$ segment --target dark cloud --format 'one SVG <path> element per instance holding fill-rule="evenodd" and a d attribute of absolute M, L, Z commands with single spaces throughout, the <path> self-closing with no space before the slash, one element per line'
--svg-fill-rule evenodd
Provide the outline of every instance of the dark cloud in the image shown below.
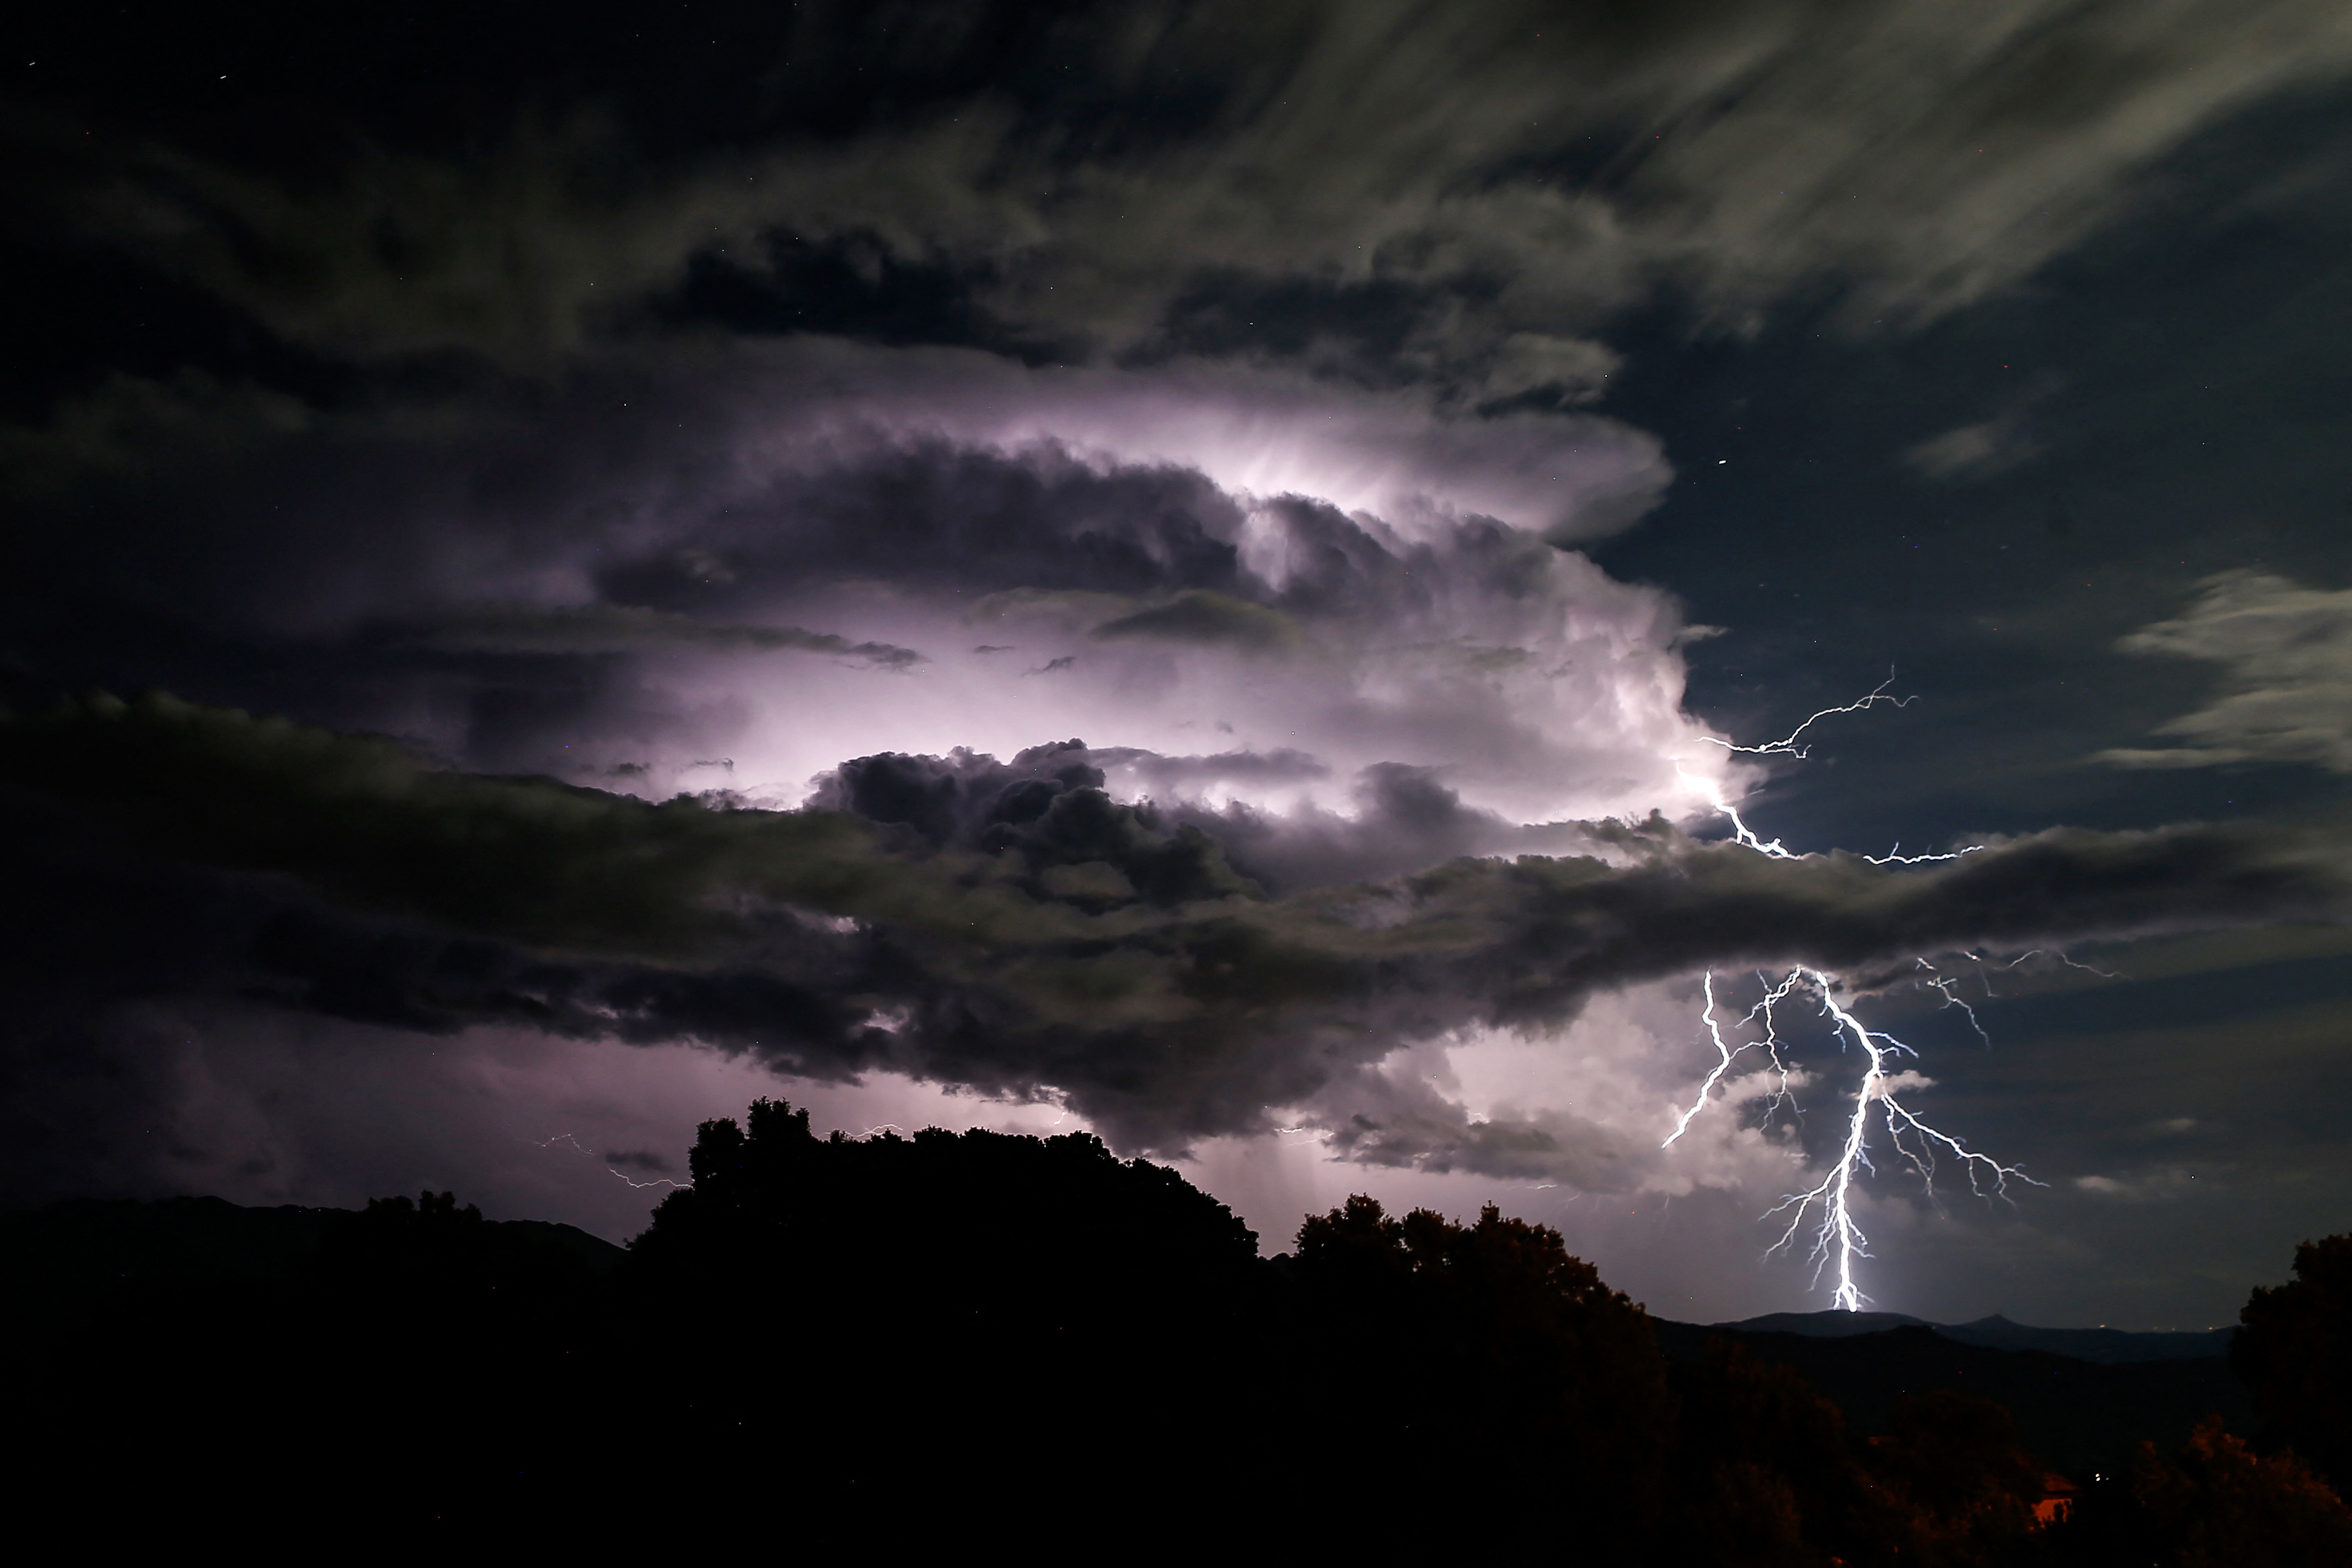
<path fill-rule="evenodd" d="M 1237 341 L 1311 357 L 1409 363 L 1474 385 L 1566 384 L 1559 354 L 1530 369 L 1529 334 L 1559 340 L 1672 276 L 1730 318 L 1827 277 L 1856 284 L 1864 317 L 1939 312 L 2020 277 L 2128 205 L 2128 176 L 2191 132 L 2259 97 L 2341 75 L 2352 51 L 2336 14 L 2316 0 L 2171 7 L 2159 18 L 2122 5 L 2022 4 L 1992 19 L 1916 3 L 1859 10 L 1822 0 L 1703 1 L 1630 12 L 1347 5 L 954 8 L 944 26 L 829 5 L 713 25 L 740 57 L 691 99 L 646 63 L 661 51 L 593 29 L 530 29 L 458 70 L 492 103 L 539 79 L 600 82 L 602 92 L 453 137 L 410 91 L 336 98 L 257 72 L 254 86 L 343 133 L 271 158 L 236 136 L 126 134 L 154 110 L 128 94 L 56 225 L 66 234 L 139 247 L 151 269 L 222 298 L 278 337 L 338 354 L 389 359 L 464 351 L 536 369 L 646 315 L 745 331 L 856 326 L 881 337 L 1031 347 L 1150 345 L 1203 312 L 1202 291 L 1220 276 L 1248 285 Z M 1368 330 L 1341 308 L 1309 312 L 1315 296 L 1372 300 Z"/>
<path fill-rule="evenodd" d="M 2055 830 L 1927 868 L 1889 868 L 1840 854 L 1791 862 L 1685 840 L 1662 824 L 1617 837 L 1616 855 L 1458 860 L 1415 875 L 1266 898 L 1200 827 L 1109 800 L 1082 747 L 1043 747 L 1016 758 L 873 757 L 845 767 L 806 812 L 760 811 L 686 798 L 657 805 L 554 784 L 431 772 L 388 747 L 156 700 L 10 722 L 5 732 L 8 777 L 131 833 L 152 854 L 290 877 L 347 912 L 316 925 L 281 915 L 261 925 L 240 962 L 279 976 L 285 1000 L 419 1028 L 490 1018 L 562 1032 L 636 1040 L 699 1039 L 820 1078 L 882 1069 L 1013 1094 L 1055 1092 L 1128 1143 L 1156 1148 L 1264 1125 L 1269 1110 L 1342 1092 L 1397 1046 L 1465 1026 L 1557 1027 L 1599 991 L 1707 967 L 1803 964 L 1853 976 L 1956 948 L 1998 948 L 2352 914 L 2352 878 L 2334 841 L 2247 826 L 2112 835 Z M 1571 1125 L 1515 1133 L 1499 1122 L 1439 1157 L 1499 1172 Z M 1424 779 L 1391 775 L 1367 784 L 1399 821 L 1443 824 L 1454 809 Z M 1431 1153 L 1433 1138 L 1384 1127 L 1367 1157 Z"/>
<path fill-rule="evenodd" d="M 601 586 L 616 601 L 659 606 L 730 601 L 763 579 L 875 579 L 913 590 L 960 591 L 969 599 L 1016 589 L 1150 595 L 1177 590 L 1236 591 L 1244 580 L 1233 539 L 1240 522 L 1236 502 L 1197 471 L 1160 465 L 1099 466 L 1048 443 L 1009 453 L 931 440 L 871 440 L 812 472 L 786 466 L 745 491 L 714 497 L 690 535 L 691 559 L 672 544 L 659 556 L 617 560 L 600 569 Z M 724 565 L 730 580 L 710 584 L 709 564 Z"/>
<path fill-rule="evenodd" d="M 540 653 L 594 653 L 669 648 L 729 653 L 793 651 L 833 654 L 899 670 L 924 661 L 914 650 L 800 629 L 705 622 L 688 615 L 628 605 L 540 606 L 484 604 L 454 608 L 412 635 L 420 645 L 449 651 Z"/>
<path fill-rule="evenodd" d="M 1591 852 L 1626 841 L 1607 825 L 1575 822 L 1519 825 L 1492 812 L 1466 807 L 1433 769 L 1385 762 L 1360 770 L 1354 783 L 1350 815 L 1308 808 L 1279 813 L 1236 801 L 1216 811 L 1185 804 L 1171 808 L 1176 818 L 1199 824 L 1219 841 L 1238 866 L 1277 893 L 1400 875 L 1462 856 Z"/>
<path fill-rule="evenodd" d="M 1296 647 L 1302 641 L 1297 623 L 1281 612 L 1223 595 L 1195 590 L 1180 594 L 1171 602 L 1107 622 L 1092 629 L 1097 638 L 1150 640 L 1227 645 L 1249 652 L 1277 652 Z"/>
<path fill-rule="evenodd" d="M 1325 1103 L 1346 1110 L 1330 1119 L 1327 1142 L 1340 1156 L 1362 1165 L 1410 1168 L 1431 1173 L 1467 1172 L 1517 1181 L 1566 1181 L 1584 1192 L 1619 1194 L 1635 1190 L 1658 1164 L 1649 1141 L 1568 1110 L 1473 1119 L 1423 1079 L 1360 1071 L 1325 1096 Z"/>

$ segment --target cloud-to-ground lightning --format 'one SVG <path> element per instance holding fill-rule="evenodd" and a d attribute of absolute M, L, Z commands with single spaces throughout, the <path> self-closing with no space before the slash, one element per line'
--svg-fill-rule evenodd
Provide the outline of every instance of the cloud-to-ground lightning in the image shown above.
<path fill-rule="evenodd" d="M 1790 1223 L 1770 1251 L 1789 1247 L 1797 1237 L 1809 1212 L 1818 1204 L 1823 1213 L 1811 1252 L 1819 1269 L 1834 1258 L 1838 1273 L 1832 1301 L 1841 1309 L 1858 1312 L 1865 1301 L 1853 1279 L 1853 1260 L 1868 1257 L 1866 1239 L 1852 1215 L 1850 1194 L 1857 1170 L 1873 1171 L 1866 1143 L 1871 1106 L 1883 1105 L 1890 1141 L 1919 1174 L 1927 1194 L 1933 1197 L 1937 1144 L 1961 1161 L 1969 1173 L 1971 1188 L 1979 1197 L 2005 1199 L 2010 1177 L 2040 1186 L 2021 1170 L 1970 1150 L 1959 1141 L 1922 1121 L 1896 1099 L 1897 1076 L 1887 1071 L 1887 1059 L 1895 1052 L 1916 1058 L 1916 1052 L 1890 1035 L 1869 1030 L 1835 998 L 1833 980 L 1817 970 L 1798 970 L 1783 985 L 1783 992 L 1801 985 L 1819 996 L 1823 1014 L 1832 1019 L 1842 1042 L 1849 1035 L 1868 1059 L 1839 1156 L 1821 1183 L 1810 1190 L 1787 1197 L 1770 1212 L 1790 1211 Z M 1773 1032 L 1769 1008 L 1764 1011 L 1768 1037 Z"/>
<path fill-rule="evenodd" d="M 1790 1248 L 1802 1234 L 1809 1216 L 1820 1215 L 1811 1249 L 1816 1279 L 1835 1264 L 1834 1307 L 1857 1312 L 1868 1301 L 1855 1280 L 1855 1261 L 1869 1257 L 1867 1239 L 1853 1215 L 1853 1186 L 1860 1174 L 1876 1174 L 1868 1151 L 1873 1106 L 1882 1107 L 1888 1140 L 1918 1174 L 1929 1198 L 1934 1199 L 1937 1146 L 1964 1164 L 1977 1196 L 2007 1200 L 2010 1178 L 2041 1186 L 2022 1170 L 1978 1153 L 1917 1117 L 1895 1095 L 1905 1075 L 1888 1071 L 1892 1056 L 1916 1057 L 1916 1051 L 1887 1033 L 1869 1030 L 1837 998 L 1840 981 L 1824 971 L 1799 967 L 1774 981 L 1763 976 L 1764 994 L 1738 1026 L 1759 1029 L 1759 1038 L 1733 1042 L 1725 1034 L 1712 971 L 1703 977 L 1703 1021 L 1719 1058 L 1661 1146 L 1675 1144 L 1707 1104 L 1740 1057 L 1752 1050 L 1761 1053 L 1778 1077 L 1777 1086 L 1760 1096 L 1770 1108 L 1791 1103 L 1792 1071 L 1783 1052 L 1775 1010 L 1799 992 L 1816 997 L 1844 1051 L 1850 1040 L 1866 1059 L 1837 1156 L 1815 1186 L 1785 1196 L 1767 1215 L 1789 1214 L 1789 1224 L 1766 1255 Z M 1732 752 L 1805 758 L 1809 750 L 1796 742 L 1818 720 L 1886 704 L 1902 707 L 1914 699 L 1888 695 L 1889 679 L 1854 703 L 1817 711 L 1783 738 L 1751 747 L 1707 737 Z M 1763 841 L 1719 791 L 1710 791 L 1711 803 L 1732 823 L 1735 841 L 1754 852 L 1775 859 L 1802 859 L 1778 840 Z M 1990 1043 L 1972 1007 L 1951 989 L 1955 982 L 1922 957 L 1918 965 L 1936 977 L 1921 982 L 1962 1011 L 1979 1038 Z M 1957 859 L 1982 848 L 1973 844 L 1952 852 L 1905 856 L 1897 844 L 1886 856 L 1864 856 L 1871 863 L 1908 865 Z"/>

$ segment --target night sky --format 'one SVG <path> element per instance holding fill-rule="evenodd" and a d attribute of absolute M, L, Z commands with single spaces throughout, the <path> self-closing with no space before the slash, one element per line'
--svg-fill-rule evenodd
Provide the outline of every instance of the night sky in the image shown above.
<path fill-rule="evenodd" d="M 1828 1304 L 1831 1282 L 1770 1208 L 1832 1175 L 1866 1061 L 1802 988 L 1779 1009 L 1789 1096 L 1752 1049 L 1669 1147 L 1711 1066 L 1703 978 L 1731 1045 L 1765 986 L 1800 969 L 1918 1056 L 1889 1061 L 1905 1110 L 2020 1174 L 1988 1201 L 1943 1145 L 1931 1196 L 1872 1109 L 1857 1283 L 1884 1310 L 2141 1328 L 2223 1323 L 2304 1239 L 2352 1228 L 2352 13 L 2326 0 L 1589 4 L 867 4 L 63 9 L 13 27 L 5 106 L 7 341 L 0 401 L 0 804 L 7 812 L 0 1199 L 186 1194 L 331 1206 L 419 1186 L 625 1239 L 670 1187 L 698 1122 L 783 1093 L 833 1127 L 1090 1128 L 1233 1203 L 1274 1249 L 1344 1194 L 1544 1221 L 1654 1313 L 1702 1322 Z"/>

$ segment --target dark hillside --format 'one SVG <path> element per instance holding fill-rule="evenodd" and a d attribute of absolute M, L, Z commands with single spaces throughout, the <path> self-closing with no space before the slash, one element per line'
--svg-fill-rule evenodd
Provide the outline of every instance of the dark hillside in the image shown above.
<path fill-rule="evenodd" d="M 1160 1166 L 1114 1157 L 1097 1139 L 944 1133 L 818 1139 L 789 1105 L 761 1102 L 745 1120 L 705 1124 L 683 1188 L 625 1252 L 557 1225 L 489 1222 L 446 1194 L 373 1201 L 363 1212 L 242 1208 L 214 1199 L 62 1205 L 0 1217 L 5 1371 L 32 1456 L 16 1475 L 26 1529 L 97 1531 L 118 1544 L 236 1542 L 247 1552 L 474 1552 L 880 1551 L 950 1555 L 1040 1538 L 1112 1560 L 1235 1552 L 1393 1561 L 1687 1562 L 1796 1568 L 2202 1563 L 2174 1539 L 2352 1543 L 2352 1515 L 2295 1460 L 2210 1428 L 2178 1445 L 2208 1406 L 2242 1424 L 2246 1402 L 2217 1359 L 2112 1365 L 1958 1343 L 1917 1325 L 1837 1340 L 1657 1323 L 1567 1250 L 1558 1232 L 1486 1209 L 1471 1223 L 1357 1198 L 1301 1226 L 1294 1251 L 1268 1260 L 1229 1209 Z M 2049 1466 L 2125 1476 L 2089 1496 L 2080 1528 L 2036 1528 Z M 2267 1366 L 2334 1331 L 2310 1270 L 2300 1295 L 2269 1298 L 2303 1328 L 2258 1339 Z"/>
<path fill-rule="evenodd" d="M 2009 1350 L 2035 1350 L 2100 1364 L 2197 1359 L 2226 1355 L 2236 1332 L 2232 1327 L 2188 1332 L 2128 1332 L 2110 1328 L 2055 1329 L 2020 1324 L 1998 1314 L 1958 1324 L 1932 1323 L 1903 1314 L 1864 1312 L 1824 1311 L 1811 1312 L 1780 1312 L 1713 1326 L 1722 1331 L 1746 1333 L 1781 1333 L 1824 1338 L 1845 1338 L 1905 1326 L 1927 1326 L 1950 1341 Z"/>
<path fill-rule="evenodd" d="M 1662 1322 L 1654 1324 L 1662 1349 L 1676 1359 L 1696 1359 L 1712 1336 L 1733 1340 L 1759 1361 L 1789 1366 L 1839 1406 L 1857 1432 L 1886 1432 L 1904 1395 L 1948 1388 L 2003 1405 L 2014 1414 L 2021 1443 L 2046 1464 L 2071 1476 L 2122 1472 L 2143 1439 L 2172 1447 L 2185 1441 L 2204 1415 L 2219 1413 L 2229 1429 L 2244 1435 L 2252 1426 L 2252 1396 L 2221 1356 L 2103 1365 L 2037 1351 L 2011 1351 L 1955 1342 L 1927 1324 L 1912 1324 L 1843 1338 Z"/>
<path fill-rule="evenodd" d="M 6 1372 L 21 1420 L 41 1437 L 22 1476 L 27 1497 L 74 1519 L 101 1519 L 118 1539 L 168 1527 L 190 1539 L 268 1538 L 362 1505 L 372 1532 L 426 1533 L 505 1511 L 517 1489 L 543 1495 L 574 1485 L 582 1434 L 555 1427 L 553 1412 L 593 1409 L 599 1394 L 590 1368 L 613 1340 L 604 1291 L 622 1254 L 572 1228 L 538 1222 L 492 1223 L 446 1194 L 372 1201 L 364 1211 L 240 1208 L 215 1199 L 63 1204 L 0 1218 L 13 1282 L 5 1308 Z"/>
<path fill-rule="evenodd" d="M 622 1281 L 632 1313 L 706 1329 L 673 1341 L 641 1392 L 654 1419 L 747 1489 L 782 1469 L 817 1497 L 891 1496 L 895 1528 L 945 1539 L 1010 1496 L 1048 1493 L 1056 1518 L 1118 1537 L 1149 1518 L 1153 1542 L 1210 1545 L 1231 1535 L 1245 1500 L 1349 1498 L 1391 1470 L 1433 1498 L 1499 1485 L 1527 1503 L 1484 1527 L 1497 1549 L 1538 1549 L 1567 1514 L 1591 1541 L 1632 1543 L 1661 1500 L 1673 1416 L 1644 1316 L 1544 1230 L 1489 1212 L 1469 1227 L 1422 1213 L 1392 1219 L 1366 1199 L 1306 1225 L 1297 1255 L 1261 1260 L 1254 1232 L 1171 1170 L 1114 1157 L 1090 1134 L 1040 1139 L 975 1132 L 816 1139 L 803 1111 L 762 1102 L 744 1124 L 705 1124 L 692 1158 L 693 1186 L 664 1200 Z M 1459 1530 L 1445 1511 L 1390 1512 L 1369 1496 L 1337 1511 L 1273 1512 L 1254 1531 L 1300 1548 L 1441 1549 Z"/>
<path fill-rule="evenodd" d="M 202 1291 L 242 1285 L 291 1286 L 317 1276 L 342 1230 L 362 1217 L 352 1211 L 305 1207 L 245 1207 L 216 1197 L 181 1197 L 155 1201 L 69 1200 L 34 1210 L 0 1213 L 0 1255 L 8 1259 L 16 1280 L 16 1310 L 37 1314 L 103 1308 L 108 1301 L 142 1290 Z M 481 1233 L 493 1248 L 518 1260 L 543 1255 L 558 1269 L 574 1263 L 591 1274 L 609 1273 L 626 1258 L 623 1249 L 571 1226 L 539 1220 L 482 1221 Z"/>
<path fill-rule="evenodd" d="M 705 1124 L 690 1161 L 694 1186 L 668 1196 L 635 1244 L 622 1286 L 626 1317 L 681 1328 L 633 1358 L 641 1419 L 699 1454 L 706 1481 L 723 1490 L 760 1487 L 782 1471 L 809 1498 L 876 1500 L 897 1531 L 943 1534 L 1042 1484 L 1060 1512 L 1095 1517 L 1253 1465 L 1266 1427 L 1244 1416 L 1254 1388 L 1274 1375 L 1256 1329 L 1283 1282 L 1258 1260 L 1255 1236 L 1224 1207 L 1161 1166 L 1115 1158 L 1091 1134 L 1040 1138 L 934 1130 L 856 1141 L 811 1135 L 805 1113 L 763 1101 L 746 1121 Z"/>

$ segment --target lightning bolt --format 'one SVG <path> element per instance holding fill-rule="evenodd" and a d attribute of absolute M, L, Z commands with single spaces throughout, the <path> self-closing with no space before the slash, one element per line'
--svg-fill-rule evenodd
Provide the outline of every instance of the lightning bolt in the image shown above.
<path fill-rule="evenodd" d="M 1963 1165 L 1976 1197 L 2007 1201 L 2010 1179 L 2042 1186 L 2021 1169 L 1976 1152 L 1920 1118 L 1896 1098 L 1898 1075 L 1888 1071 L 1888 1060 L 1898 1055 L 1916 1059 L 1916 1051 L 1887 1033 L 1868 1029 L 1836 998 L 1837 982 L 1822 971 L 1802 968 L 1791 971 L 1771 995 L 1777 1000 L 1801 989 L 1816 995 L 1843 1049 L 1849 1037 L 1867 1059 L 1839 1154 L 1822 1180 L 1809 1190 L 1787 1196 L 1767 1214 L 1789 1213 L 1790 1223 L 1767 1255 L 1795 1245 L 1811 1213 L 1821 1213 L 1810 1253 L 1816 1264 L 1815 1280 L 1834 1260 L 1837 1278 L 1832 1299 L 1838 1309 L 1859 1312 L 1867 1301 L 1854 1281 L 1854 1261 L 1868 1258 L 1867 1239 L 1852 1213 L 1853 1187 L 1860 1173 L 1875 1174 L 1867 1145 L 1873 1106 L 1882 1107 L 1889 1142 L 1918 1174 L 1928 1197 L 1934 1199 L 1938 1147 Z M 1763 1009 L 1767 1040 L 1777 1047 L 1770 1010 Z"/>
<path fill-rule="evenodd" d="M 1779 1076 L 1779 1088 L 1770 1098 L 1775 1104 L 1790 1103 L 1790 1070 L 1779 1054 L 1777 1036 L 1768 1025 L 1764 1040 L 1744 1042 L 1735 1048 L 1726 1042 L 1716 1012 L 1717 1004 L 1711 970 L 1703 979 L 1706 1004 L 1702 1018 L 1720 1058 L 1716 1067 L 1709 1072 L 1690 1106 L 1683 1112 L 1674 1130 L 1660 1146 L 1668 1147 L 1680 1138 L 1739 1056 L 1752 1049 L 1763 1049 Z M 1760 1015 L 1768 1017 L 1772 1007 L 1793 988 L 1797 977 L 1793 976 L 1779 987 L 1769 989 L 1742 1022 L 1752 1023 Z"/>
<path fill-rule="evenodd" d="M 1860 1176 L 1877 1174 L 1869 1154 L 1874 1108 L 1883 1116 L 1887 1142 L 1918 1175 L 1929 1201 L 1935 1201 L 1938 1151 L 1961 1163 L 1976 1197 L 2007 1202 L 2011 1179 L 2042 1186 L 2021 1169 L 1976 1152 L 1920 1118 L 1895 1097 L 1903 1075 L 1889 1071 L 1889 1061 L 1918 1053 L 1888 1033 L 1869 1029 L 1838 1000 L 1839 980 L 1822 970 L 1798 967 L 1776 980 L 1759 975 L 1764 994 L 1733 1028 L 1752 1030 L 1759 1037 L 1733 1042 L 1726 1037 L 1712 970 L 1704 976 L 1702 1020 L 1719 1058 L 1661 1146 L 1669 1147 L 1682 1137 L 1744 1054 L 1759 1051 L 1778 1077 L 1775 1089 L 1742 1099 L 1765 1101 L 1768 1117 L 1784 1104 L 1794 1110 L 1790 1074 L 1778 1025 L 1777 1009 L 1799 994 L 1816 998 L 1843 1051 L 1854 1046 L 1866 1060 L 1837 1156 L 1813 1187 L 1785 1196 L 1765 1217 L 1788 1215 L 1788 1224 L 1766 1256 L 1796 1247 L 1813 1218 L 1811 1249 L 1816 1284 L 1833 1263 L 1837 1276 L 1832 1300 L 1838 1310 L 1860 1311 L 1868 1300 L 1855 1281 L 1855 1262 L 1870 1257 L 1867 1238 L 1853 1216 L 1853 1188 Z M 1817 711 L 1784 737 L 1752 747 L 1703 737 L 1732 753 L 1805 758 L 1811 748 L 1798 742 L 1819 720 L 1886 705 L 1901 707 L 1916 699 L 1889 695 L 1893 670 L 1886 680 L 1853 703 Z M 1771 859 L 1802 859 L 1778 839 L 1763 840 L 1718 789 L 1705 785 L 1710 802 L 1732 825 L 1735 842 Z M 1973 1009 L 1951 988 L 1958 982 L 1921 957 L 1918 966 L 1934 977 L 1920 982 L 1962 1011 L 1979 1038 L 1991 1043 Z M 1885 856 L 1864 856 L 1870 863 L 1910 865 L 1956 860 L 1983 848 L 1974 844 L 1948 852 L 1904 855 L 1898 841 Z M 2072 967 L 2089 968 L 2056 955 Z"/>
<path fill-rule="evenodd" d="M 2032 949 L 2019 956 L 2005 967 L 2014 968 L 2033 957 L 2047 956 L 2064 966 L 2106 979 L 2123 978 L 2120 973 L 2098 968 L 2094 966 L 2079 962 L 2064 953 L 2053 950 Z"/>
<path fill-rule="evenodd" d="M 1971 1028 L 1989 1049 L 1991 1042 L 1971 1006 L 1950 988 L 1958 982 L 1953 978 L 1937 974 L 1937 977 L 1921 983 L 1935 990 L 1942 997 L 1945 1009 L 1958 1008 L 1966 1017 Z M 1916 961 L 1920 967 L 1934 972 L 1935 967 L 1923 957 Z"/>
<path fill-rule="evenodd" d="M 1696 737 L 1703 743 L 1716 745 L 1729 753 L 1760 756 L 1788 756 L 1802 761 L 1810 756 L 1810 747 L 1796 744 L 1816 722 L 1836 716 L 1866 711 L 1880 705 L 1905 707 L 1918 698 L 1915 695 L 1897 697 L 1886 692 L 1896 677 L 1892 667 L 1887 679 L 1855 702 L 1816 711 L 1783 737 L 1757 746 L 1743 746 L 1712 736 Z M 1706 791 L 1710 805 L 1733 825 L 1735 841 L 1755 852 L 1777 859 L 1802 859 L 1801 854 L 1789 850 L 1780 839 L 1764 841 L 1750 828 L 1739 811 L 1716 788 L 1678 768 L 1678 776 Z M 1985 848 L 1981 845 L 1969 845 L 1953 852 L 1903 855 L 1899 841 L 1885 856 L 1863 855 L 1871 864 L 1916 864 L 1953 861 Z"/>
<path fill-rule="evenodd" d="M 1801 760 L 1809 756 L 1810 747 L 1801 747 L 1795 743 L 1813 724 L 1830 716 L 1864 711 L 1883 704 L 1903 708 L 1916 700 L 1916 696 L 1894 697 L 1885 690 L 1896 678 L 1891 666 L 1888 677 L 1868 694 L 1854 702 L 1817 711 L 1784 737 L 1758 746 L 1743 746 L 1711 737 L 1699 737 L 1706 743 L 1720 746 L 1729 752 L 1759 756 L 1786 755 Z"/>
<path fill-rule="evenodd" d="M 574 1134 L 565 1131 L 545 1140 L 530 1140 L 541 1149 L 551 1148 L 559 1144 L 565 1144 L 583 1157 L 595 1160 L 597 1156 L 581 1143 Z M 691 1183 L 680 1183 L 669 1178 L 652 1178 L 643 1181 L 634 1179 L 606 1164 L 607 1172 L 633 1188 L 639 1189 L 661 1186 L 681 1188 L 690 1186 Z"/>
<path fill-rule="evenodd" d="M 691 1185 L 676 1181 L 670 1178 L 650 1178 L 645 1181 L 638 1181 L 629 1177 L 624 1173 L 607 1166 L 607 1172 L 633 1188 L 644 1188 L 660 1186 L 666 1186 L 681 1189 Z"/>

